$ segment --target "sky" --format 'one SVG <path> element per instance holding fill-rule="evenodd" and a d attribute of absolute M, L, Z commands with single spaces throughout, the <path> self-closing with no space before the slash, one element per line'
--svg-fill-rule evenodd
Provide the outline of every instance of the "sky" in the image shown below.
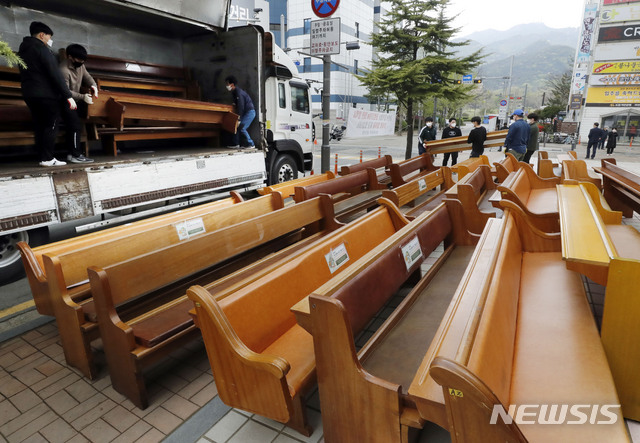
<path fill-rule="evenodd" d="M 459 36 L 464 36 L 475 32 L 489 29 L 506 30 L 519 24 L 532 23 L 543 23 L 552 28 L 578 27 L 582 19 L 582 13 L 584 8 L 585 0 L 537 0 L 533 1 L 519 0 L 452 0 L 446 12 L 450 16 L 460 14 L 454 22 L 455 27 L 461 28 Z"/>

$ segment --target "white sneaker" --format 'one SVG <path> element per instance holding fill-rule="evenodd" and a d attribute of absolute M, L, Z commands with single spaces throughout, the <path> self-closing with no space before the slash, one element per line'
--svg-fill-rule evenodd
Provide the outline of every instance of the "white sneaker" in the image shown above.
<path fill-rule="evenodd" d="M 67 161 L 76 164 L 86 163 L 90 163 L 94 162 L 94 160 L 86 157 L 82 154 L 78 155 L 80 156 L 74 157 L 72 155 L 68 155 L 67 157 Z"/>
<path fill-rule="evenodd" d="M 41 166 L 46 167 L 61 166 L 66 165 L 66 162 L 61 161 L 56 159 L 57 158 L 54 158 L 48 161 L 42 161 L 38 164 Z"/>

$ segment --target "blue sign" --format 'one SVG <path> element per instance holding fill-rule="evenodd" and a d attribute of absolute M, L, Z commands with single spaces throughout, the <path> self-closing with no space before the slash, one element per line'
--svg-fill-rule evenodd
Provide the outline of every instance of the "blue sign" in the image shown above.
<path fill-rule="evenodd" d="M 500 102 L 500 106 L 507 106 L 507 101 L 505 100 L 501 100 Z"/>
<path fill-rule="evenodd" d="M 473 81 L 473 76 L 471 75 L 464 75 L 462 78 L 462 83 L 465 84 L 471 84 Z"/>
<path fill-rule="evenodd" d="M 311 6 L 313 11 L 315 15 L 321 18 L 325 18 L 330 16 L 335 13 L 339 5 L 340 0 L 311 0 Z"/>

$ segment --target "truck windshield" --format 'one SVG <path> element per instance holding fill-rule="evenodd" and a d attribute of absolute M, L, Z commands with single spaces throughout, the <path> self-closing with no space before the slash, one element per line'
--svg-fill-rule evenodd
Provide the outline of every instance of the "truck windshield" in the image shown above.
<path fill-rule="evenodd" d="M 291 84 L 292 109 L 295 111 L 308 114 L 310 112 L 308 96 L 307 92 L 307 88 L 299 87 Z"/>

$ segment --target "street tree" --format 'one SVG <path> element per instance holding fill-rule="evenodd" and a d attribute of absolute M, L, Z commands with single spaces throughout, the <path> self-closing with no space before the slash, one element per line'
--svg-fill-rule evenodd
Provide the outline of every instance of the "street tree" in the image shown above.
<path fill-rule="evenodd" d="M 565 73 L 553 75 L 547 80 L 545 85 L 549 96 L 548 106 L 559 106 L 563 108 L 567 105 L 570 93 L 572 76 L 570 71 L 563 72 Z"/>
<path fill-rule="evenodd" d="M 470 73 L 478 66 L 482 58 L 479 50 L 466 57 L 460 57 L 455 54 L 455 47 L 468 45 L 468 41 L 454 42 L 450 40 L 458 30 L 451 26 L 452 18 L 446 17 L 445 12 L 450 0 L 390 0 L 388 14 L 381 20 L 378 31 L 372 35 L 372 44 L 380 57 L 373 61 L 371 70 L 358 78 L 368 88 L 370 95 L 381 96 L 390 92 L 395 96 L 398 104 L 406 110 L 407 135 L 406 158 L 410 158 L 412 154 L 414 103 L 429 98 L 442 98 L 456 102 L 470 93 L 472 86 L 459 85 L 455 82 L 464 75 Z"/>

